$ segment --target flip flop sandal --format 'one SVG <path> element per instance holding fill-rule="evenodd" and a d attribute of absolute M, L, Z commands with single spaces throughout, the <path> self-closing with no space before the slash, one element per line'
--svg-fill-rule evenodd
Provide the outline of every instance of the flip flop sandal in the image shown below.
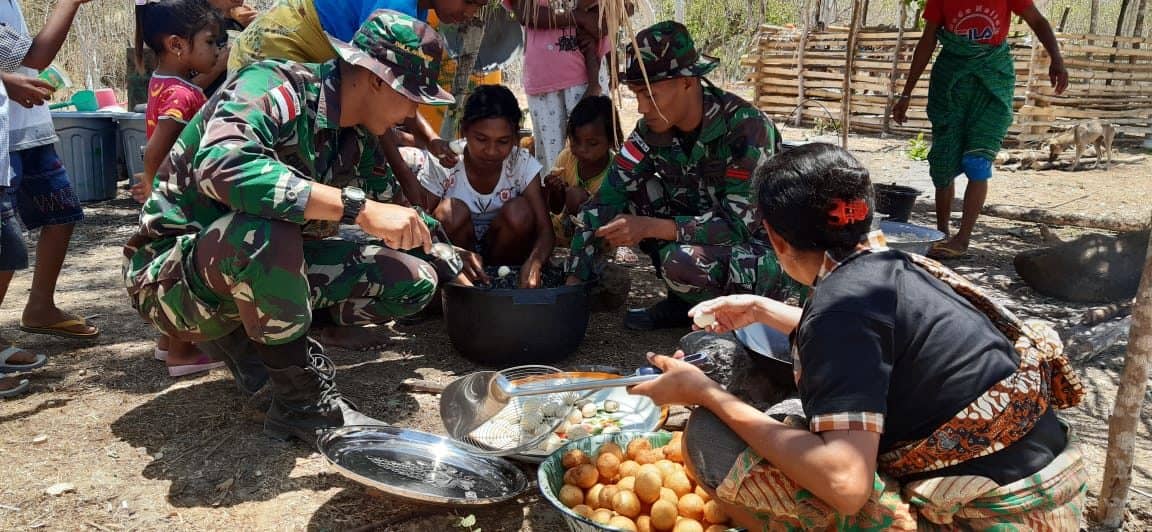
<path fill-rule="evenodd" d="M 175 378 L 188 376 L 209 371 L 213 369 L 225 367 L 225 362 L 221 361 L 217 361 L 205 355 L 198 358 L 196 362 L 191 364 L 176 365 L 168 366 L 168 370 L 169 376 Z"/>
<path fill-rule="evenodd" d="M 42 354 L 37 354 L 34 361 L 26 364 L 10 363 L 7 362 L 12 356 L 23 350 L 15 346 L 9 346 L 0 352 L 0 373 L 8 373 L 28 371 L 34 369 L 44 366 L 47 360 L 46 356 Z"/>
<path fill-rule="evenodd" d="M 91 326 L 85 319 L 69 319 L 45 326 L 28 326 L 22 323 L 19 327 L 21 331 L 34 334 L 41 334 L 76 339 L 93 339 L 99 336 L 100 332 L 98 329 L 91 333 L 81 333 L 69 330 L 69 328 L 81 325 Z"/>
<path fill-rule="evenodd" d="M 958 259 L 966 256 L 967 251 L 960 251 L 940 245 L 935 245 L 931 247 L 926 255 L 929 258 L 936 260 L 949 260 Z"/>
<path fill-rule="evenodd" d="M 13 388 L 5 390 L 0 390 L 0 398 L 9 398 L 24 394 L 30 389 L 30 382 L 26 379 L 21 379 L 18 385 Z"/>

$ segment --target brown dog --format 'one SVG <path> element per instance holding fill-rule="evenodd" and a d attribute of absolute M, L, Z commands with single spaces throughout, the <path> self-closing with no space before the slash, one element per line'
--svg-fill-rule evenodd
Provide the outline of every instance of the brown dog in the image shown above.
<path fill-rule="evenodd" d="M 1108 161 L 1104 169 L 1109 169 L 1112 162 L 1112 143 L 1115 136 L 1115 126 L 1107 124 L 1095 120 L 1079 123 L 1051 139 L 1047 142 L 1050 162 L 1056 161 L 1060 154 L 1071 146 L 1075 147 L 1075 156 L 1072 167 L 1072 171 L 1077 170 L 1085 148 L 1089 145 L 1095 145 L 1096 160 L 1095 167 L 1099 167 L 1101 160 L 1107 155 Z"/>

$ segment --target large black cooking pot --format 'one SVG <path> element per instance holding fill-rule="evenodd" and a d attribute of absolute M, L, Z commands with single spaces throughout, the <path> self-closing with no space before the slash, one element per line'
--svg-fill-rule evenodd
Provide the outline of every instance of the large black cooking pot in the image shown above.
<path fill-rule="evenodd" d="M 443 312 L 449 337 L 454 348 L 469 360 L 479 365 L 500 368 L 519 365 L 552 363 L 566 358 L 578 348 L 586 333 L 590 310 L 587 284 L 535 289 L 493 289 L 446 283 L 442 285 Z"/>

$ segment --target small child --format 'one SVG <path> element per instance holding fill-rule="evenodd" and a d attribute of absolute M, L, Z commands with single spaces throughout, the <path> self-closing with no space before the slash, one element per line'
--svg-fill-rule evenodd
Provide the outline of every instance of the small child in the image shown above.
<path fill-rule="evenodd" d="M 207 100 L 202 89 L 191 81 L 194 73 L 208 71 L 217 63 L 223 26 L 222 16 L 205 0 L 162 0 L 143 3 L 139 0 L 136 9 L 136 51 L 138 59 L 143 55 L 142 43 L 156 53 L 157 65 L 149 83 L 147 109 L 145 114 L 147 143 L 144 156 L 144 179 L 132 186 L 133 198 L 143 203 L 152 193 L 153 181 L 162 164 L 189 120 L 197 113 Z M 199 373 L 225 365 L 199 352 L 194 344 L 162 336 L 156 341 L 155 358 L 167 362 L 169 376 L 180 377 Z"/>
<path fill-rule="evenodd" d="M 558 156 L 555 166 L 544 179 L 545 192 L 558 245 L 568 246 L 574 232 L 574 219 L 582 207 L 599 189 L 622 137 L 618 121 L 614 120 L 615 112 L 611 99 L 606 96 L 590 96 L 583 99 L 576 105 L 568 118 L 566 134 L 568 145 Z"/>
<path fill-rule="evenodd" d="M 539 177 L 541 166 L 527 151 L 519 147 L 519 130 L 523 115 L 519 103 L 511 90 L 501 85 L 479 85 L 464 102 L 461 120 L 463 148 L 456 165 L 447 168 L 425 151 L 413 148 L 402 148 L 400 152 L 422 186 L 422 198 L 410 198 L 414 204 L 434 207 L 430 213 L 442 224 L 451 242 L 464 250 L 464 272 L 471 281 L 491 282 L 484 266 L 520 267 L 517 285 L 522 288 L 542 287 L 543 270 L 553 248 L 554 238 Z"/>

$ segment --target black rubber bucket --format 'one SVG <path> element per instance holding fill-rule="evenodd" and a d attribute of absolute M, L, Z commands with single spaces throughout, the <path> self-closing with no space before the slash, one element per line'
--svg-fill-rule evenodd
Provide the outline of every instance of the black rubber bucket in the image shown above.
<path fill-rule="evenodd" d="M 454 348 L 467 359 L 482 366 L 503 368 L 528 364 L 546 364 L 560 361 L 572 354 L 580 345 L 586 334 L 590 309 L 588 285 L 580 285 L 533 289 L 493 289 L 469 287 L 453 283 L 444 283 L 442 289 L 444 318 L 450 340 Z"/>
<path fill-rule="evenodd" d="M 902 222 L 907 222 L 912 212 L 916 198 L 922 193 L 915 188 L 891 184 L 874 184 L 876 196 L 876 212 L 889 215 L 888 220 Z"/>

